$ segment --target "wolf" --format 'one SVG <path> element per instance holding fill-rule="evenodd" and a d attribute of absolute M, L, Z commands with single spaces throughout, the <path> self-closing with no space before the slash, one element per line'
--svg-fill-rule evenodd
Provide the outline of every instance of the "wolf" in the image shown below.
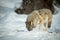
<path fill-rule="evenodd" d="M 35 10 L 30 13 L 27 18 L 25 23 L 26 25 L 26 27 L 28 31 L 32 31 L 33 29 L 34 27 L 35 29 L 37 22 L 39 26 L 38 30 L 39 28 L 39 31 L 44 23 L 45 28 L 44 31 L 48 31 L 46 30 L 51 27 L 52 17 L 53 17 L 52 12 L 50 9 L 38 9 L 40 10 Z"/>
<path fill-rule="evenodd" d="M 55 9 L 53 5 L 53 0 L 22 0 L 22 3 L 20 7 L 15 9 L 15 12 L 18 14 L 27 14 L 27 15 L 32 12 L 32 11 L 37 10 L 44 8 L 50 9 L 53 13 L 54 15 Z"/>

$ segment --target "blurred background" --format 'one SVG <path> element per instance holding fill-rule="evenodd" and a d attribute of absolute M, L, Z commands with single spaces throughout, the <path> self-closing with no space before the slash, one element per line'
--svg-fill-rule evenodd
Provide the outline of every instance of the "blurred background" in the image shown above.
<path fill-rule="evenodd" d="M 10 33 L 16 34 L 15 33 L 20 30 L 21 31 L 26 32 L 27 30 L 25 26 L 25 22 L 28 15 L 22 14 L 23 15 L 15 13 L 14 9 L 15 11 L 15 9 L 20 7 L 23 1 L 21 0 L 0 0 L 0 39 L 3 40 L 5 39 L 1 38 L 1 37 L 5 36 Z M 48 29 L 48 31 L 53 32 L 60 32 L 60 0 L 53 0 L 54 3 L 53 4 L 55 8 L 55 13 L 57 13 L 53 15 L 53 17 L 52 24 L 50 29 Z M 36 28 L 35 31 L 37 30 Z M 58 40 L 60 40 L 59 38 Z M 59 35 L 59 37 L 60 37 L 60 36 Z M 58 38 L 58 37 L 57 36 L 57 38 Z"/>

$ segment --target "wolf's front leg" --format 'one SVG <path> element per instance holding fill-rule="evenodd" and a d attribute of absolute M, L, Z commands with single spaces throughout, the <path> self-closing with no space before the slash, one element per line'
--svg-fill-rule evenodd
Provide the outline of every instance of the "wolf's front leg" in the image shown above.
<path fill-rule="evenodd" d="M 44 20 L 40 20 L 39 25 L 39 32 L 44 22 Z"/>

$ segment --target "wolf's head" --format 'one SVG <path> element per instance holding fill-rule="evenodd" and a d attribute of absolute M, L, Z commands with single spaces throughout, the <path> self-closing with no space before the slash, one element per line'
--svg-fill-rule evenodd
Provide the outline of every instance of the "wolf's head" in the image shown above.
<path fill-rule="evenodd" d="M 35 26 L 33 22 L 31 21 L 27 22 L 24 23 L 26 23 L 26 27 L 28 31 L 32 31 L 33 29 L 34 27 L 35 29 Z"/>

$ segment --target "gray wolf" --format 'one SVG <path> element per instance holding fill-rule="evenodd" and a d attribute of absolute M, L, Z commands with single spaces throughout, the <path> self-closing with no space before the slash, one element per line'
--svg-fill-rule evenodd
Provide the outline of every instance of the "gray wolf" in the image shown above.
<path fill-rule="evenodd" d="M 39 31 L 44 23 L 45 28 L 44 31 L 47 31 L 48 28 L 50 28 L 52 20 L 53 14 L 52 16 L 52 11 L 48 9 L 38 9 L 40 10 L 35 10 L 33 11 L 29 14 L 25 23 L 26 25 L 26 27 L 28 30 L 29 31 L 33 30 L 34 27 L 35 29 L 37 22 L 39 26 Z"/>

